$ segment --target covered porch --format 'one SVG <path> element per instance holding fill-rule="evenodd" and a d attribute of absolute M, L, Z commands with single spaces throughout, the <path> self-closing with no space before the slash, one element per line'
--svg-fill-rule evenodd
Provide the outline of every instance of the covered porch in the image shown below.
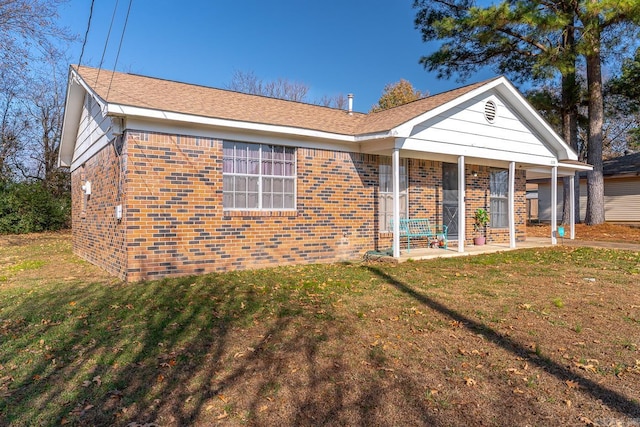
<path fill-rule="evenodd" d="M 578 161 L 577 155 L 504 77 L 480 84 L 392 109 L 392 113 L 399 116 L 419 105 L 427 109 L 414 116 L 407 114 L 402 122 L 383 134 L 368 135 L 361 140 L 361 152 L 386 157 L 390 168 L 390 187 L 385 194 L 392 203 L 392 209 L 386 208 L 387 216 L 378 221 L 389 233 L 394 258 L 417 257 L 412 243 L 410 252 L 401 250 L 400 218 L 418 218 L 423 215 L 441 225 L 447 226 L 450 246 L 445 253 L 455 252 L 463 254 L 479 250 L 497 250 L 512 249 L 526 245 L 526 179 L 550 178 L 552 183 L 552 201 L 556 198 L 558 177 L 568 177 L 572 181 L 576 172 L 592 170 L 591 166 Z M 478 249 L 472 245 L 474 214 L 478 208 L 486 209 L 490 217 L 489 227 L 493 238 L 488 242 L 499 247 Z M 551 227 L 548 239 L 549 245 L 558 244 L 558 213 L 555 208 L 551 214 Z M 571 239 L 575 237 L 574 213 L 565 237 Z M 403 172 L 405 176 L 412 175 L 404 188 Z M 571 211 L 576 210 L 571 196 Z"/>
<path fill-rule="evenodd" d="M 420 152 L 395 148 L 391 153 L 393 215 L 391 225 L 393 257 L 400 260 L 413 259 L 423 259 L 502 251 L 510 249 L 554 245 L 558 243 L 558 212 L 553 208 L 550 233 L 546 242 L 539 239 L 529 240 L 523 230 L 526 223 L 526 215 L 522 207 L 526 202 L 526 189 L 516 185 L 516 179 L 549 178 L 552 183 L 557 183 L 559 177 L 568 177 L 570 181 L 570 188 L 573 192 L 573 181 L 576 171 L 592 169 L 587 165 L 573 161 L 552 161 L 552 166 L 543 165 L 513 160 L 509 161 L 474 157 L 445 155 L 441 153 Z M 400 183 L 401 163 L 405 156 L 414 159 L 426 159 L 440 163 L 443 173 L 442 181 L 436 184 L 440 195 L 433 200 L 432 205 L 412 210 L 411 186 L 406 193 L 401 193 Z M 407 242 L 400 230 L 400 218 L 415 218 L 418 210 L 435 213 L 437 225 L 449 227 L 449 244 L 447 249 L 421 247 L 411 243 L 411 250 L 407 249 Z M 502 239 L 491 239 L 487 245 L 476 246 L 470 243 L 476 235 L 473 230 L 473 215 L 477 208 L 487 209 L 493 215 L 491 197 L 494 184 L 494 175 L 500 175 L 506 182 L 499 183 L 505 188 L 500 191 L 504 198 L 502 208 L 506 210 L 500 214 L 506 217 L 498 231 L 502 235 Z M 575 224 L 573 220 L 575 209 L 573 193 L 571 197 L 570 216 L 571 220 L 563 237 L 570 239 L 575 239 Z M 401 203 L 408 203 L 409 207 L 402 213 Z M 551 188 L 552 194 L 557 195 L 558 184 Z M 452 171 L 457 175 L 452 179 L 450 175 Z"/>

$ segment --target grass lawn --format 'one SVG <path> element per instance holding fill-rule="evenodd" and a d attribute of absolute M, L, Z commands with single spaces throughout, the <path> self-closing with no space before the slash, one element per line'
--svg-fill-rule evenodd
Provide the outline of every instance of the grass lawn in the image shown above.
<path fill-rule="evenodd" d="M 390 265 L 361 263 L 304 266 L 210 275 L 126 285 L 71 254 L 69 233 L 0 237 L 0 426 L 59 425 L 174 426 L 247 425 L 408 425 L 459 426 L 638 425 L 640 421 L 640 256 L 639 252 L 559 247 Z"/>

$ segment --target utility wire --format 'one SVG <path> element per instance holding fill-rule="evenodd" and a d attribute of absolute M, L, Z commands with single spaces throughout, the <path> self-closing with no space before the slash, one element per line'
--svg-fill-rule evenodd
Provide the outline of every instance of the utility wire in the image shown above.
<path fill-rule="evenodd" d="M 82 57 L 83 57 L 86 44 L 88 37 L 88 32 L 89 34 L 91 24 L 94 5 L 94 0 L 91 1 L 90 11 L 87 28 L 85 34 L 84 40 L 82 46 L 79 62 L 78 60 L 78 66 L 80 66 L 82 62 Z"/>
<path fill-rule="evenodd" d="M 133 0 L 129 0 L 129 3 L 122 32 L 114 65 L 113 70 L 107 92 L 106 98 L 108 101 L 108 98 L 113 80 L 122 45 L 126 29 L 131 8 Z"/>
<path fill-rule="evenodd" d="M 118 0 L 116 0 L 115 6 L 113 11 L 112 18 L 106 39 L 103 51 L 100 62 L 98 68 L 98 72 L 96 76 L 95 83 L 97 84 L 102 66 L 110 37 L 110 35 L 113 25 L 115 18 L 116 13 L 118 6 Z"/>

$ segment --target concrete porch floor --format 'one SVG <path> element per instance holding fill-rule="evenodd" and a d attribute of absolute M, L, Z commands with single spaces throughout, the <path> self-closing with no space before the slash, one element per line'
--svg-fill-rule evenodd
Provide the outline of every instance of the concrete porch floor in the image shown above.
<path fill-rule="evenodd" d="M 465 245 L 463 253 L 458 252 L 457 246 L 451 246 L 447 249 L 431 248 L 413 248 L 409 251 L 402 249 L 398 262 L 404 262 L 408 260 L 420 260 L 451 257 L 467 256 L 529 248 L 544 247 L 552 246 L 551 242 L 551 238 L 542 238 L 530 237 L 525 241 L 516 243 L 516 248 L 510 248 L 508 243 L 491 243 L 481 246 Z M 559 238 L 558 245 L 563 244 Z"/>

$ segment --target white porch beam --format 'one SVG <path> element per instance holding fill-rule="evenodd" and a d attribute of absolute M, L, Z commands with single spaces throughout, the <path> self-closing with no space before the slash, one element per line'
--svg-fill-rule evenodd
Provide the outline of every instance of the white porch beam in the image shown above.
<path fill-rule="evenodd" d="M 466 223 L 465 194 L 465 156 L 459 156 L 458 159 L 458 252 L 462 253 L 464 252 L 464 248 L 466 233 L 465 227 Z"/>
<path fill-rule="evenodd" d="M 551 170 L 551 243 L 555 246 L 557 243 L 557 186 L 558 170 L 557 166 L 553 166 Z"/>
<path fill-rule="evenodd" d="M 393 258 L 400 258 L 400 229 L 399 225 L 400 219 L 400 199 L 399 195 L 400 191 L 400 148 L 394 148 L 392 154 L 392 176 L 393 198 Z"/>
<path fill-rule="evenodd" d="M 515 217 L 515 162 L 510 162 L 509 167 L 508 197 L 508 212 L 509 228 L 510 244 L 510 248 L 516 248 L 516 240 Z"/>
<path fill-rule="evenodd" d="M 575 182 L 575 175 L 571 175 L 569 178 L 570 182 L 569 187 L 570 185 L 570 239 L 573 240 L 575 239 L 575 208 L 576 210 L 575 201 L 575 190 L 574 186 Z"/>

